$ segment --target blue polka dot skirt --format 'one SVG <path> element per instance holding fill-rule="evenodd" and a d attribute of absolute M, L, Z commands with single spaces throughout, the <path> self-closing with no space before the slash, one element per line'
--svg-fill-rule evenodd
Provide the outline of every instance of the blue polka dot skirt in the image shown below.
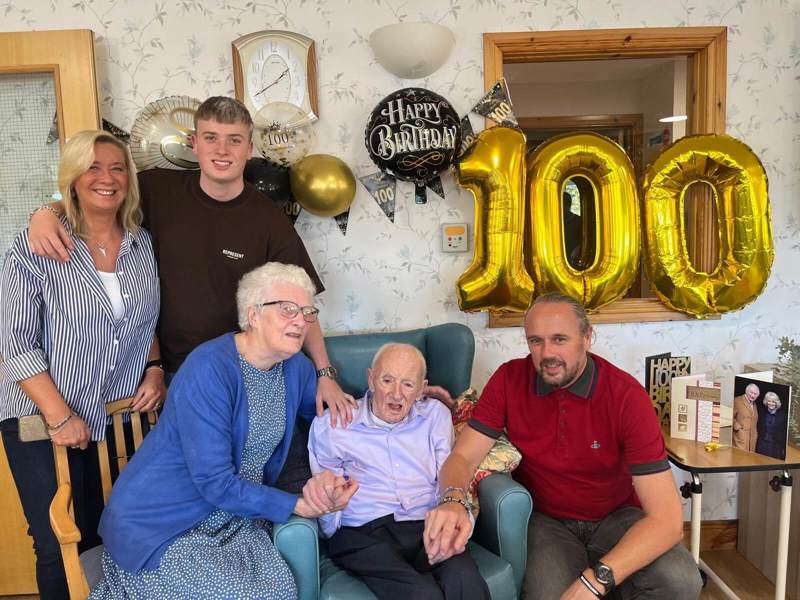
<path fill-rule="evenodd" d="M 134 574 L 121 570 L 107 553 L 103 554 L 103 579 L 91 593 L 90 600 L 150 599 L 167 600 L 292 600 L 297 598 L 297 590 L 291 571 L 272 543 L 269 522 L 240 517 L 218 509 L 195 527 L 174 540 L 164 553 L 157 569 Z M 283 437 L 285 430 L 285 391 L 282 362 L 265 372 L 239 358 L 248 400 L 249 428 L 238 476 L 261 484 L 264 466 Z"/>

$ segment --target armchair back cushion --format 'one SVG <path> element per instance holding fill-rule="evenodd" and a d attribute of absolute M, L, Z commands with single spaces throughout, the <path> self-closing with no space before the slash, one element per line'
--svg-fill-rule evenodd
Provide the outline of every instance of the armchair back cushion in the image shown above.
<path fill-rule="evenodd" d="M 400 332 L 373 333 L 335 336 L 326 337 L 326 348 L 332 364 L 338 370 L 337 381 L 343 390 L 357 398 L 362 397 L 367 388 L 366 369 L 371 366 L 372 360 L 378 349 L 386 343 L 407 343 L 415 346 L 421 351 L 427 362 L 427 379 L 431 385 L 438 385 L 447 389 L 454 398 L 469 387 L 474 355 L 474 338 L 471 330 L 463 324 L 447 323 L 427 328 Z"/>

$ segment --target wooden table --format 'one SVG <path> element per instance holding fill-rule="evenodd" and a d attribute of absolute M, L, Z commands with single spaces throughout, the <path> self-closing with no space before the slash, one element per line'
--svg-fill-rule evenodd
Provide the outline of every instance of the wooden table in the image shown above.
<path fill-rule="evenodd" d="M 780 475 L 774 479 L 773 489 L 779 490 L 781 494 L 775 596 L 776 600 L 784 600 L 786 585 L 792 481 L 789 471 L 800 468 L 800 450 L 789 445 L 785 461 L 780 460 L 730 447 L 707 452 L 703 443 L 689 440 L 674 439 L 665 431 L 663 433 L 670 462 L 679 468 L 690 473 L 692 477 L 691 483 L 686 483 L 692 500 L 691 527 L 691 551 L 694 559 L 707 575 L 712 578 L 730 598 L 739 598 L 699 557 L 700 541 L 702 485 L 698 476 L 702 473 L 768 471 L 779 471 Z"/>

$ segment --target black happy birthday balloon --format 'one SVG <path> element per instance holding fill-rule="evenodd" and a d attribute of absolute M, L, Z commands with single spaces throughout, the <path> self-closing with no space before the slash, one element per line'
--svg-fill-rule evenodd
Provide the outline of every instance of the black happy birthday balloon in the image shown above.
<path fill-rule="evenodd" d="M 419 186 L 445 171 L 455 159 L 460 147 L 461 130 L 459 117 L 448 101 L 440 95 L 422 88 L 406 88 L 397 91 L 382 99 L 371 113 L 365 132 L 365 142 L 371 158 L 380 169 L 401 180 L 413 181 Z"/>

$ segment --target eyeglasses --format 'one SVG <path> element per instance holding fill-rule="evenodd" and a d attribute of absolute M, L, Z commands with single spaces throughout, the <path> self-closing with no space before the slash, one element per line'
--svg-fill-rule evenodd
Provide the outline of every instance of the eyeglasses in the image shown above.
<path fill-rule="evenodd" d="M 311 323 L 316 321 L 319 309 L 313 306 L 300 306 L 293 301 L 277 300 L 260 304 L 261 307 L 277 305 L 281 316 L 287 319 L 294 319 L 300 311 L 302 313 L 304 321 Z"/>

